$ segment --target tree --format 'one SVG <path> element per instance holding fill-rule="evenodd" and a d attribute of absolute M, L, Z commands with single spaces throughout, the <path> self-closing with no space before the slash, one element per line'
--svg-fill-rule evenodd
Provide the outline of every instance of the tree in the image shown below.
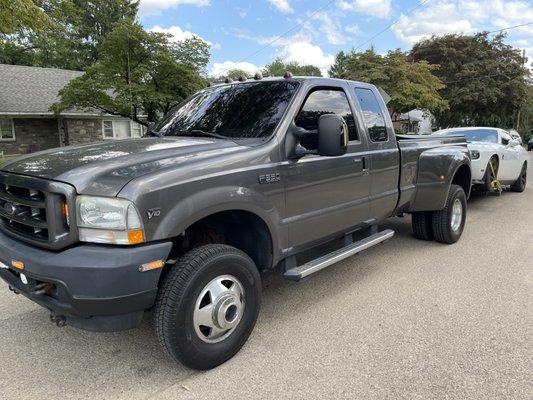
<path fill-rule="evenodd" d="M 291 72 L 294 76 L 322 76 L 320 69 L 314 66 L 310 65 L 301 65 L 296 62 L 291 62 L 285 63 L 282 59 L 278 58 L 271 63 L 266 65 L 263 71 L 264 75 L 271 76 L 283 76 L 287 71 Z"/>
<path fill-rule="evenodd" d="M 50 25 L 51 21 L 41 8 L 36 5 L 33 0 L 0 0 L 0 33 L 5 34 L 10 34 L 21 29 L 32 29 L 36 30 L 44 28 Z"/>
<path fill-rule="evenodd" d="M 166 113 L 184 99 L 204 86 L 206 82 L 190 64 L 180 62 L 174 58 L 172 47 L 165 35 L 145 32 L 140 24 L 124 19 L 118 23 L 102 44 L 97 62 L 86 70 L 85 74 L 73 80 L 60 91 L 60 101 L 51 108 L 57 113 L 73 108 L 86 109 L 90 108 L 99 110 L 104 113 L 123 116 L 145 125 L 150 121 L 156 121 L 160 115 Z"/>
<path fill-rule="evenodd" d="M 242 77 L 246 77 L 249 75 L 246 71 L 239 69 L 232 69 L 226 73 L 226 77 L 231 79 L 234 80 L 235 80 L 242 76 Z"/>
<path fill-rule="evenodd" d="M 444 87 L 443 83 L 433 73 L 438 67 L 425 61 L 415 62 L 409 62 L 405 53 L 399 50 L 391 51 L 385 56 L 377 54 L 372 48 L 362 53 L 356 52 L 337 54 L 336 61 L 330 70 L 330 75 L 333 77 L 371 83 L 383 89 L 392 97 L 388 105 L 391 113 L 403 113 L 417 108 L 426 109 L 432 112 L 443 110 L 447 108 L 447 102 L 440 97 L 438 91 Z"/>
<path fill-rule="evenodd" d="M 508 128 L 516 125 L 517 113 L 526 94 L 526 80 L 529 74 L 519 50 L 503 43 L 505 35 L 501 33 L 489 40 L 487 32 L 471 36 L 454 34 L 431 38 L 415 44 L 410 53 L 410 59 L 416 62 L 424 61 L 441 66 L 434 73 L 447 85 L 439 90 L 440 95 L 449 102 L 449 109 L 435 114 L 438 123 L 441 127 L 464 126 L 494 126 Z"/>
<path fill-rule="evenodd" d="M 342 79 L 348 74 L 347 68 L 347 63 L 349 56 L 344 51 L 340 51 L 335 57 L 335 61 L 328 71 L 330 76 Z"/>
<path fill-rule="evenodd" d="M 116 23 L 123 20 L 134 21 L 138 8 L 138 0 L 41 0 L 40 5 L 52 23 L 44 29 L 37 30 L 17 29 L 12 34 L 0 36 L 0 54 L 2 54 L 2 62 L 13 64 L 20 64 L 49 67 L 83 70 L 95 62 L 104 39 L 113 29 Z"/>
<path fill-rule="evenodd" d="M 523 105 L 522 105 L 517 129 L 521 134 L 524 140 L 526 141 L 533 137 L 533 85 L 529 83 L 526 90 L 526 94 Z"/>
<path fill-rule="evenodd" d="M 192 36 L 191 38 L 187 38 L 172 45 L 173 56 L 177 61 L 191 65 L 197 70 L 202 73 L 204 73 L 210 58 L 210 50 L 211 46 L 200 38 L 196 36 Z"/>

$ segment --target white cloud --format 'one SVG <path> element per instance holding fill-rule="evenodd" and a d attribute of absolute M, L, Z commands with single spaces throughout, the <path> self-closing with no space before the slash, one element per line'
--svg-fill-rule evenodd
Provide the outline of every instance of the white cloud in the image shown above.
<path fill-rule="evenodd" d="M 210 0 L 140 0 L 139 13 L 142 15 L 155 15 L 159 14 L 163 10 L 181 5 L 192 5 L 200 7 L 207 6 L 210 4 Z"/>
<path fill-rule="evenodd" d="M 483 30 L 491 31 L 529 22 L 533 20 L 533 4 L 520 1 L 488 0 L 461 0 L 454 2 L 447 0 L 442 0 L 435 3 L 431 3 L 408 16 L 402 15 L 399 22 L 393 26 L 392 30 L 400 40 L 409 44 L 413 44 L 423 38 L 429 37 L 433 34 L 440 35 L 451 33 L 463 33 L 468 34 Z M 510 35 L 523 35 L 529 36 L 527 47 L 533 47 L 533 25 L 522 27 L 508 31 Z"/>
<path fill-rule="evenodd" d="M 237 29 L 233 29 L 232 32 L 237 38 L 253 41 L 261 45 L 271 44 L 274 47 L 278 47 L 285 46 L 296 41 L 312 41 L 312 35 L 303 31 L 298 32 L 292 36 L 288 37 L 270 36 L 257 36 L 251 35 L 243 31 Z"/>
<path fill-rule="evenodd" d="M 533 3 L 519 0 L 460 0 L 453 2 L 449 0 L 441 0 L 435 3 L 431 3 L 408 16 L 402 15 L 399 22 L 391 28 L 395 35 L 404 42 L 411 45 L 424 38 L 429 37 L 433 34 L 440 35 L 451 33 L 462 33 L 469 34 L 480 31 L 494 31 L 527 23 L 533 20 Z M 530 64 L 533 59 L 533 24 L 508 30 L 508 42 L 516 48 L 525 49 Z"/>
<path fill-rule="evenodd" d="M 456 4 L 440 2 L 414 13 L 409 16 L 401 15 L 398 23 L 393 26 L 392 30 L 400 40 L 409 44 L 413 44 L 425 37 L 429 37 L 433 34 L 438 34 L 442 35 L 453 32 L 474 33 L 475 29 L 470 20 L 464 17 L 459 11 Z"/>
<path fill-rule="evenodd" d="M 210 45 L 212 49 L 220 49 L 220 44 L 211 42 L 201 37 L 197 34 L 187 30 L 184 30 L 180 27 L 176 25 L 171 26 L 167 28 L 164 28 L 158 25 L 156 25 L 151 28 L 147 30 L 150 32 L 163 33 L 171 35 L 170 40 L 176 42 L 182 41 L 193 37 L 197 37 Z"/>
<path fill-rule="evenodd" d="M 370 15 L 375 17 L 382 18 L 388 18 L 390 14 L 391 8 L 391 0 L 339 0 L 337 4 L 340 9 L 344 11 L 351 11 Z"/>
<path fill-rule="evenodd" d="M 358 25 L 351 25 L 345 27 L 345 31 L 351 34 L 358 35 L 362 34 L 361 33 L 361 31 Z"/>
<path fill-rule="evenodd" d="M 268 0 L 275 8 L 284 13 L 291 13 L 294 11 L 290 4 L 288 0 Z"/>
<path fill-rule="evenodd" d="M 326 38 L 329 44 L 338 45 L 347 43 L 348 39 L 342 31 L 341 25 L 335 20 L 330 17 L 326 12 L 320 12 L 313 15 L 311 19 L 305 23 L 305 27 L 316 36 L 317 30 L 323 34 Z M 318 22 L 318 28 L 316 29 L 313 28 L 313 22 Z"/>
<path fill-rule="evenodd" d="M 226 61 L 222 63 L 214 63 L 212 67 L 209 72 L 209 75 L 215 77 L 220 77 L 226 75 L 230 71 L 236 69 L 242 70 L 246 72 L 251 75 L 255 74 L 258 70 L 262 69 L 251 63 L 247 62 L 242 62 Z"/>
<path fill-rule="evenodd" d="M 295 42 L 286 45 L 281 53 L 283 60 L 288 62 L 295 61 L 302 65 L 312 65 L 318 67 L 324 77 L 328 75 L 327 71 L 334 62 L 335 57 L 333 55 L 327 54 L 318 46 L 308 42 Z"/>

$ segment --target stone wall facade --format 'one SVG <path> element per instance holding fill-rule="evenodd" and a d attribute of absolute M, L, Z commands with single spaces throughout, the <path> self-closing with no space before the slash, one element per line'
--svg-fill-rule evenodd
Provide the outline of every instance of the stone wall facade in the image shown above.
<path fill-rule="evenodd" d="M 68 118 L 64 120 L 63 125 L 66 132 L 66 144 L 71 145 L 92 143 L 100 141 L 103 141 L 102 124 L 102 120 L 98 118 L 74 119 Z"/>
<path fill-rule="evenodd" d="M 19 155 L 61 146 L 93 143 L 103 141 L 103 128 L 102 124 L 103 118 L 94 117 L 78 118 L 71 118 L 65 117 L 59 118 L 32 118 L 13 118 L 15 133 L 15 141 L 0 140 L 0 153 L 7 155 Z M 4 118 L 0 113 L 0 118 Z M 104 118 L 110 120 L 114 118 Z"/>
<path fill-rule="evenodd" d="M 15 141 L 0 140 L 0 151 L 7 155 L 26 154 L 31 151 L 38 151 L 60 146 L 58 123 L 57 119 L 53 118 L 14 118 Z"/>

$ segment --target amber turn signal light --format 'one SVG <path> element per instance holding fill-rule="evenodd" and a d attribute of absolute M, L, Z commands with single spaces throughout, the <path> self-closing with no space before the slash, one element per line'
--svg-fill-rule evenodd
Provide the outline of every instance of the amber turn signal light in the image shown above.
<path fill-rule="evenodd" d="M 128 243 L 131 244 L 136 244 L 143 243 L 144 241 L 144 237 L 143 230 L 141 229 L 134 229 L 128 231 Z"/>
<path fill-rule="evenodd" d="M 22 261 L 16 260 L 12 260 L 11 265 L 15 268 L 20 270 L 24 270 L 25 265 L 24 264 Z"/>
<path fill-rule="evenodd" d="M 151 270 L 158 269 L 162 268 L 165 264 L 163 260 L 157 260 L 147 263 L 143 264 L 139 267 L 139 271 L 142 272 L 146 272 Z"/>

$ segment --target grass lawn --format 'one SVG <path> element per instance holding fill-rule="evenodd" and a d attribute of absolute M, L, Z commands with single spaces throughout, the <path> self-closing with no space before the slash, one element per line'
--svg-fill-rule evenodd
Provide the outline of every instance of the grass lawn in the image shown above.
<path fill-rule="evenodd" d="M 1 164 L 16 156 L 10 156 L 12 155 L 8 156 L 0 157 L 0 164 Z"/>

